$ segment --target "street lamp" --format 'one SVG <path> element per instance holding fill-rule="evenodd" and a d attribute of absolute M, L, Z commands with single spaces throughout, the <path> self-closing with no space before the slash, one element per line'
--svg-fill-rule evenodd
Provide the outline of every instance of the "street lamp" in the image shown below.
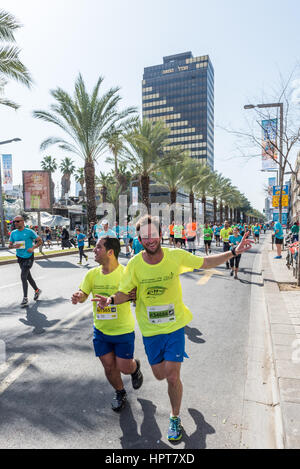
<path fill-rule="evenodd" d="M 4 232 L 5 234 L 4 225 L 4 211 L 3 206 L 2 187 L 2 183 L 1 164 L 1 159 L 0 162 L 0 207 L 1 227 L 1 233 L 2 243 L 2 247 L 5 248 L 5 243 Z M 19 138 L 14 138 L 9 140 L 3 141 L 0 142 L 0 145 L 9 144 L 9 143 L 21 141 L 21 139 Z"/>

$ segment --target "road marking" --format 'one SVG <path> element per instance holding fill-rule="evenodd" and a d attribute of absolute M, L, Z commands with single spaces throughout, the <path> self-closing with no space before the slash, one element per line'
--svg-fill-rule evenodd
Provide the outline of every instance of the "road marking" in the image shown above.
<path fill-rule="evenodd" d="M 14 283 L 6 285 L 0 287 L 0 289 L 3 289 L 12 287 L 17 286 L 22 284 L 22 282 L 18 282 Z M 39 277 L 35 278 L 36 281 L 46 278 L 44 277 Z"/>
<path fill-rule="evenodd" d="M 14 370 L 1 382 L 0 383 L 0 395 L 4 393 L 10 385 L 14 383 L 26 370 L 33 362 L 36 359 L 37 355 L 35 354 L 31 354 L 33 355 L 30 355 Z"/>
<path fill-rule="evenodd" d="M 197 283 L 197 285 L 204 285 L 209 281 L 212 276 L 216 274 L 220 275 L 224 275 L 221 271 L 214 269 L 209 269 L 199 272 L 199 274 L 203 276 L 202 277 Z"/>
<path fill-rule="evenodd" d="M 16 361 L 21 355 L 22 357 L 22 353 L 16 353 L 10 357 L 6 362 L 0 365 L 0 374 L 4 373 L 14 361 Z"/>

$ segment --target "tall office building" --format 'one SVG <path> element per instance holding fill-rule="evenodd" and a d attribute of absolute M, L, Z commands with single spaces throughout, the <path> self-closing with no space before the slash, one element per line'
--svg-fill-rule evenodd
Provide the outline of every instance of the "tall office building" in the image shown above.
<path fill-rule="evenodd" d="M 142 91 L 143 117 L 153 121 L 164 120 L 170 131 L 167 149 L 171 147 L 177 146 L 190 151 L 191 157 L 197 158 L 212 169 L 214 168 L 214 72 L 212 64 L 208 56 L 193 57 L 192 52 L 188 52 L 164 57 L 163 64 L 144 68 Z"/>

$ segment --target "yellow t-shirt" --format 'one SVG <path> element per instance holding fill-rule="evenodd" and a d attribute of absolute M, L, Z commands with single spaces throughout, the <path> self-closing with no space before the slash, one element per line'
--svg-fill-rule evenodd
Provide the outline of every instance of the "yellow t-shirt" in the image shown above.
<path fill-rule="evenodd" d="M 183 327 L 190 322 L 193 316 L 191 312 L 184 304 L 182 298 L 182 290 L 179 275 L 202 267 L 204 259 L 193 255 L 189 252 L 177 249 L 162 248 L 164 255 L 162 261 L 155 265 L 150 265 L 144 261 L 141 253 L 132 258 L 128 263 L 121 281 L 120 287 L 120 291 L 126 294 L 137 286 L 136 316 L 142 335 L 146 337 L 162 334 L 168 334 L 177 330 Z"/>
<path fill-rule="evenodd" d="M 232 233 L 232 229 L 230 228 L 227 229 L 223 228 L 222 230 L 221 228 L 220 235 L 222 239 L 222 241 L 228 242 L 229 241 L 229 237 Z"/>
<path fill-rule="evenodd" d="M 135 327 L 135 320 L 131 310 L 129 302 L 119 305 L 111 305 L 103 310 L 99 309 L 96 302 L 93 302 L 93 307 L 94 323 L 95 327 L 103 333 L 109 335 L 119 335 L 133 332 Z M 80 290 L 84 292 L 88 296 L 91 292 L 94 298 L 96 293 L 107 297 L 116 293 L 119 289 L 121 279 L 124 274 L 125 267 L 120 264 L 112 273 L 103 275 L 101 266 L 92 269 L 88 272 L 80 286 Z"/>

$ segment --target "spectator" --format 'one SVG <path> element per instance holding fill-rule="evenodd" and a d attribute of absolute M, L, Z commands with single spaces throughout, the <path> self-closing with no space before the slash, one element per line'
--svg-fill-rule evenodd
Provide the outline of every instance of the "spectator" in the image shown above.
<path fill-rule="evenodd" d="M 299 223 L 297 220 L 295 223 L 294 221 L 292 228 L 291 226 L 291 231 L 293 235 L 292 239 L 292 243 L 297 242 L 295 241 L 299 241 Z"/>
<path fill-rule="evenodd" d="M 275 259 L 281 259 L 282 257 L 281 253 L 282 253 L 283 238 L 284 238 L 282 225 L 281 224 L 278 220 L 274 225 L 274 238 L 276 246 L 277 252 L 277 256 L 275 256 Z"/>

